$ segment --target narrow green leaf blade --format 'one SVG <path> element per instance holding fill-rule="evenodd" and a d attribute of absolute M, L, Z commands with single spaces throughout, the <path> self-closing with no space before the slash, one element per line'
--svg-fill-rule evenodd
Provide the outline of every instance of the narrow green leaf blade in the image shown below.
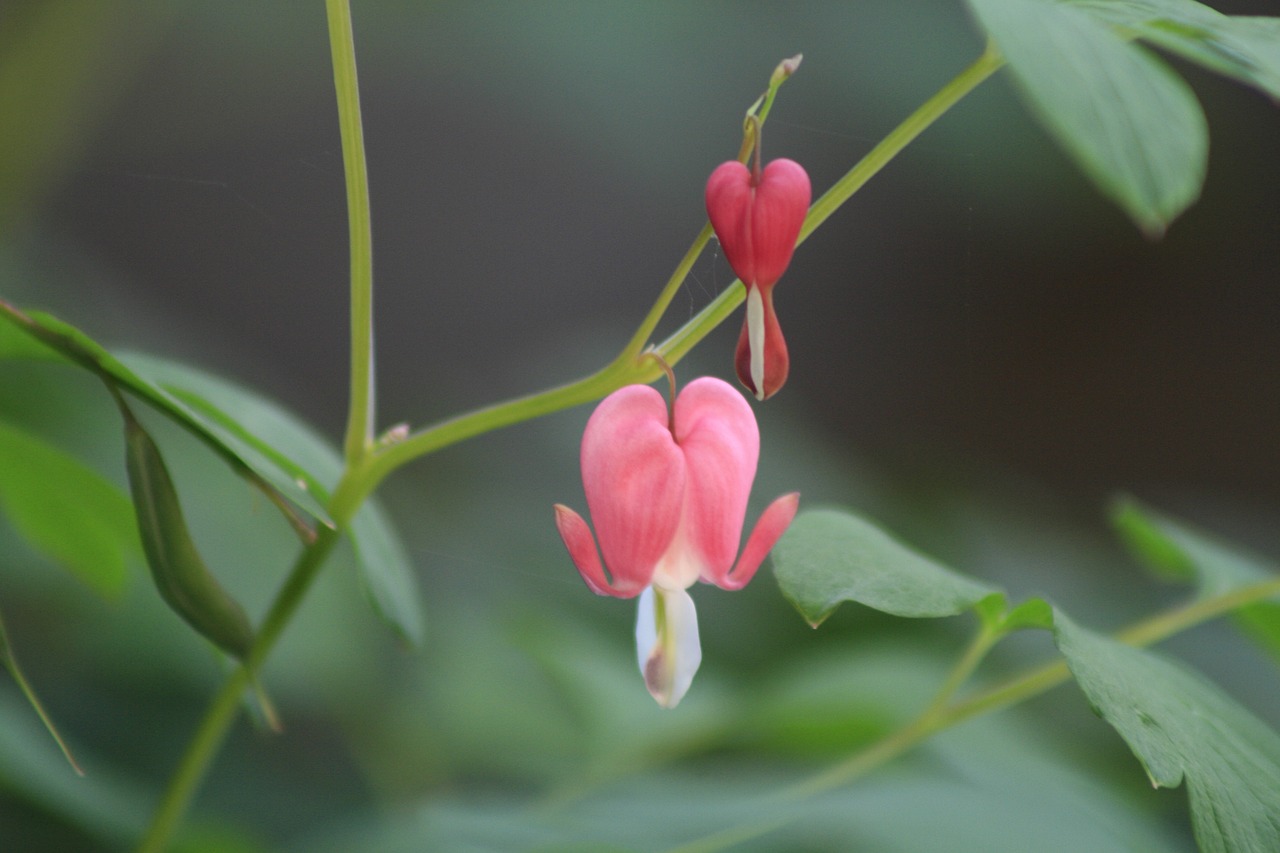
<path fill-rule="evenodd" d="M 375 609 L 397 632 L 407 642 L 416 645 L 422 643 L 424 632 L 424 617 L 412 564 L 399 538 L 377 499 L 370 499 L 361 507 L 352 523 L 350 532 L 363 585 Z"/>
<path fill-rule="evenodd" d="M 1268 17 L 1228 16 L 1193 0 L 1068 0 L 1071 4 L 1096 17 L 1184 59 L 1280 99 L 1280 18 Z"/>
<path fill-rule="evenodd" d="M 28 432 L 0 421 L 0 505 L 18 533 L 35 549 L 66 568 L 101 593 L 109 595 L 119 593 L 128 578 L 128 563 L 141 555 L 132 505 L 122 490 L 73 457 Z"/>
<path fill-rule="evenodd" d="M 1141 762 L 1154 786 L 1174 787 L 1185 779 L 1188 788 L 1193 828 L 1201 849 L 1207 853 L 1272 853 L 1280 848 L 1280 736 L 1202 677 L 1151 652 L 1129 646 L 1076 625 L 1059 610 L 1055 614 L 1055 639 L 1073 674 L 1096 712 L 1117 730 Z"/>
<path fill-rule="evenodd" d="M 1264 558 L 1222 541 L 1189 525 L 1152 509 L 1131 498 L 1123 498 L 1115 502 L 1112 513 L 1113 524 L 1132 550 L 1157 573 L 1169 579 L 1196 583 L 1202 597 L 1214 597 L 1273 578 L 1280 568 Z"/>
<path fill-rule="evenodd" d="M 186 366 L 139 354 L 126 353 L 119 356 L 122 363 L 199 416 L 224 440 L 240 448 L 243 454 L 287 473 L 308 495 L 320 501 L 327 501 L 343 470 L 341 454 L 309 426 L 270 400 L 228 381 Z M 416 644 L 422 639 L 424 619 L 411 564 L 396 535 L 376 501 L 368 501 L 357 514 L 349 529 L 356 555 L 361 580 L 376 611 L 405 639 Z"/>
<path fill-rule="evenodd" d="M 0 299 L 0 324 L 7 320 L 57 356 L 92 371 L 133 392 L 207 444 L 239 471 L 252 473 L 313 518 L 326 525 L 334 525 L 324 507 L 343 470 L 342 456 L 310 427 L 273 402 L 234 383 L 170 361 L 135 353 L 114 355 L 74 327 L 46 314 L 22 312 Z M 377 611 L 405 638 L 420 638 L 424 621 L 407 558 L 378 509 L 359 514 L 349 530 L 356 547 L 358 568 Z M 10 347 L 16 352 L 31 349 L 25 345 Z"/>
<path fill-rule="evenodd" d="M 1276 564 L 1237 546 L 1224 542 L 1181 521 L 1155 511 L 1130 498 L 1117 500 L 1112 511 L 1113 524 L 1134 553 L 1157 574 L 1173 581 L 1195 584 L 1199 597 L 1208 598 L 1227 594 L 1239 588 L 1274 579 L 1280 570 Z M 1280 662 L 1280 597 L 1242 607 L 1232 614 L 1233 622 L 1276 659 Z"/>
<path fill-rule="evenodd" d="M 314 518 L 328 525 L 332 524 L 320 501 L 308 490 L 312 483 L 299 466 L 288 464 L 289 455 L 274 450 L 264 442 L 255 440 L 254 433 L 223 413 L 198 411 L 152 379 L 138 374 L 133 368 L 76 328 L 49 315 L 38 312 L 24 313 L 0 299 L 0 317 L 21 329 L 64 359 L 87 369 L 132 392 L 199 438 L 239 470 L 252 472 Z M 142 369 L 158 369 L 161 360 L 133 357 Z"/>
<path fill-rule="evenodd" d="M 0 619 L 0 663 L 10 674 L 47 731 L 77 775 L 83 776 L 84 772 L 76 761 L 67 744 L 60 734 L 22 671 L 14 654 L 2 619 Z"/>
<path fill-rule="evenodd" d="M 1190 88 L 1168 67 L 1085 11 L 1050 0 L 970 0 L 970 5 L 1006 60 L 1032 111 L 1098 187 L 1121 206 L 1143 230 L 1156 235 L 1197 198 L 1207 167 L 1208 132 L 1206 120 Z"/>
<path fill-rule="evenodd" d="M 801 512 L 773 550 L 774 571 L 783 593 L 815 628 L 843 601 L 854 601 L 880 611 L 904 617 L 941 617 L 959 614 L 1000 590 L 959 574 L 897 542 L 878 527 L 848 512 L 827 509 Z"/>

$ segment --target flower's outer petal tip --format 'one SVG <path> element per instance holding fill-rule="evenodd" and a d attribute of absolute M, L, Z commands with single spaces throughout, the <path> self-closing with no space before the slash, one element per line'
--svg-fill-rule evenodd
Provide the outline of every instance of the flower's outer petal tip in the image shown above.
<path fill-rule="evenodd" d="M 584 519 L 574 510 L 562 504 L 554 505 L 556 526 L 572 560 L 589 588 L 597 594 L 623 598 L 633 597 L 638 591 L 628 593 L 624 590 L 616 589 L 606 578 L 593 535 Z"/>
<path fill-rule="evenodd" d="M 760 516 L 732 572 L 722 578 L 711 579 L 717 586 L 730 591 L 742 589 L 750 581 L 769 552 L 789 527 L 798 510 L 800 492 L 792 492 L 775 499 Z"/>

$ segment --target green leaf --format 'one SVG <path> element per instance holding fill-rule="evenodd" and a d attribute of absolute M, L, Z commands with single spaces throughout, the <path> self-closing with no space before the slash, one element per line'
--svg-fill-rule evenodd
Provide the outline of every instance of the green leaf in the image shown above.
<path fill-rule="evenodd" d="M 1280 568 L 1264 558 L 1223 542 L 1182 522 L 1157 512 L 1130 498 L 1121 498 L 1113 506 L 1112 519 L 1118 531 L 1134 552 L 1159 574 L 1171 580 L 1196 583 L 1202 597 L 1216 597 L 1237 589 L 1274 578 Z"/>
<path fill-rule="evenodd" d="M 970 0 L 971 7 L 1005 59 L 1033 111 L 1083 171 L 1145 231 L 1157 235 L 1198 196 L 1207 167 L 1208 133 L 1206 120 L 1191 90 L 1173 71 L 1135 44 L 1127 42 L 1108 25 L 1080 9 L 1049 0 Z"/>
<path fill-rule="evenodd" d="M 1047 602 L 1039 598 L 1033 598 L 1022 602 L 1010 610 L 1005 593 L 997 592 L 989 595 L 975 606 L 975 612 L 989 629 L 999 635 L 1026 629 L 1051 629 L 1053 623 L 1052 608 Z"/>
<path fill-rule="evenodd" d="M 1134 553 L 1157 574 L 1169 580 L 1196 585 L 1199 597 L 1210 598 L 1224 595 L 1242 587 L 1273 579 L 1280 569 L 1275 563 L 1219 540 L 1184 523 L 1159 513 L 1130 498 L 1115 501 L 1112 512 L 1113 524 Z M 1245 606 L 1232 613 L 1233 621 L 1280 662 L 1280 597 L 1274 599 Z"/>
<path fill-rule="evenodd" d="M 0 663 L 10 674 L 47 731 L 59 748 L 65 758 L 77 775 L 83 776 L 84 772 L 76 762 L 69 748 L 50 718 L 24 674 L 14 654 L 2 619 L 0 619 Z"/>
<path fill-rule="evenodd" d="M 424 618 L 413 568 L 402 543 L 377 500 L 370 497 L 358 511 L 350 527 L 350 532 L 362 583 L 377 612 L 409 643 L 420 644 L 424 634 Z"/>
<path fill-rule="evenodd" d="M 0 360 L 20 360 L 59 361 L 64 359 L 57 352 L 41 342 L 15 322 L 0 322 Z M 0 300 L 0 316 L 9 317 L 3 311 L 5 304 Z"/>
<path fill-rule="evenodd" d="M 206 443 L 238 471 L 267 485 L 322 524 L 333 525 L 324 507 L 343 470 L 342 456 L 310 427 L 272 401 L 224 379 L 165 360 L 139 354 L 113 354 L 70 325 L 39 312 L 24 313 L 0 299 L 0 315 L 64 358 L 96 373 L 133 392 Z M 405 638 L 415 641 L 421 636 L 423 619 L 411 568 L 387 520 L 376 504 L 369 504 L 358 514 L 349 531 L 355 545 L 359 571 L 377 612 Z"/>
<path fill-rule="evenodd" d="M 843 601 L 855 601 L 880 611 L 904 617 L 944 617 L 963 612 L 999 590 L 959 574 L 907 548 L 865 520 L 840 510 L 815 510 L 802 512 L 773 550 L 774 571 L 783 593 L 815 628 Z"/>
<path fill-rule="evenodd" d="M 238 470 L 252 474 L 267 483 L 294 504 L 322 523 L 332 525 L 320 501 L 311 490 L 317 484 L 300 467 L 289 462 L 289 457 L 258 438 L 253 431 L 217 409 L 200 411 L 152 379 L 139 375 L 128 365 L 76 328 L 48 315 L 37 312 L 24 313 L 0 299 L 0 316 L 15 324 L 65 359 L 92 371 L 137 395 L 205 442 Z M 159 360 L 140 361 L 145 367 L 158 368 Z"/>
<path fill-rule="evenodd" d="M 1095 711 L 1117 730 L 1136 755 L 1155 786 L 1172 787 L 1187 781 L 1195 837 L 1205 853 L 1273 853 L 1280 848 L 1280 736 L 1202 677 L 1151 652 L 1137 649 L 1075 625 L 1060 611 L 1055 612 L 1055 639 L 1073 674 Z"/>
<path fill-rule="evenodd" d="M 128 562 L 141 554 L 131 501 L 122 490 L 73 457 L 33 435 L 0 421 L 0 504 L 16 530 L 32 547 L 71 571 L 102 594 L 119 594 L 127 578 Z"/>
<path fill-rule="evenodd" d="M 1228 16 L 1192 0 L 1068 0 L 1071 4 L 1104 21 L 1122 28 L 1122 32 L 1131 34 L 1195 64 L 1280 98 L 1280 18 L 1266 17 Z"/>
<path fill-rule="evenodd" d="M 212 425 L 224 439 L 244 447 L 305 485 L 306 493 L 324 503 L 342 473 L 343 463 L 340 453 L 308 426 L 273 402 L 224 379 L 179 364 L 135 353 L 121 354 L 120 362 Z M 380 505 L 371 499 L 361 508 L 349 527 L 362 582 L 377 612 L 405 639 L 416 644 L 422 639 L 424 621 L 411 563 Z"/>

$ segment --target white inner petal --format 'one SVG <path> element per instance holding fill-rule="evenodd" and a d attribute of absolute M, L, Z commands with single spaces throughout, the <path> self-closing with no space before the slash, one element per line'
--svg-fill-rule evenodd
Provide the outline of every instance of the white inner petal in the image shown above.
<path fill-rule="evenodd" d="M 746 308 L 746 315 L 750 361 L 750 371 L 756 398 L 764 400 L 764 360 L 765 332 L 763 302 L 759 287 L 751 287 L 748 292 Z"/>
<path fill-rule="evenodd" d="M 638 663 L 648 689 L 658 703 L 665 708 L 675 707 L 689 688 L 701 661 L 701 652 L 695 605 L 684 589 L 670 590 L 650 586 L 640 595 L 636 632 Z"/>

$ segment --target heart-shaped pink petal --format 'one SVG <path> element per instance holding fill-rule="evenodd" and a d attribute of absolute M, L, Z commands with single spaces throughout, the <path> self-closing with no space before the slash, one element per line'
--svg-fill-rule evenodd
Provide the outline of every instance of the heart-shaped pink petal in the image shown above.
<path fill-rule="evenodd" d="M 807 173 L 798 163 L 784 158 L 769 162 L 755 181 L 748 167 L 736 161 L 725 162 L 714 170 L 707 183 L 705 198 L 708 215 L 729 264 L 746 286 L 772 287 L 782 275 L 789 263 L 810 202 L 811 188 Z"/>

